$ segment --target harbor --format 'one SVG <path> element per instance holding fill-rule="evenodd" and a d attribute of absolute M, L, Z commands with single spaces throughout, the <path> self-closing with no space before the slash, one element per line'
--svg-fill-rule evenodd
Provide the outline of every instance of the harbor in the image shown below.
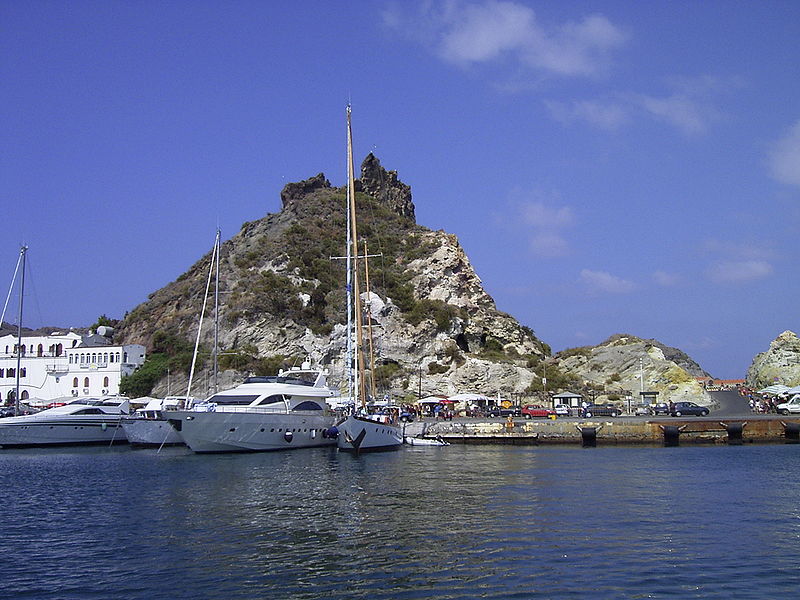
<path fill-rule="evenodd" d="M 628 418 L 582 419 L 570 418 L 529 421 L 522 419 L 493 420 L 457 419 L 450 421 L 419 421 L 406 425 L 406 436 L 419 436 L 429 438 L 441 438 L 452 444 L 499 444 L 522 445 L 556 444 L 599 445 L 626 445 L 647 444 L 652 445 L 774 443 L 800 443 L 800 418 L 792 417 L 754 415 L 743 418 L 660 418 L 656 419 Z"/>

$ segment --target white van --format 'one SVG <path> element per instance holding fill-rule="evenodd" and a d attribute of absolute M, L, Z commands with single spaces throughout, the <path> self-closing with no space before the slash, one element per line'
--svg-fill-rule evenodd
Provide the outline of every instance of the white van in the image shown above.
<path fill-rule="evenodd" d="M 792 413 L 800 414 L 800 394 L 795 394 L 788 402 L 777 405 L 777 413 L 784 415 L 788 415 Z"/>

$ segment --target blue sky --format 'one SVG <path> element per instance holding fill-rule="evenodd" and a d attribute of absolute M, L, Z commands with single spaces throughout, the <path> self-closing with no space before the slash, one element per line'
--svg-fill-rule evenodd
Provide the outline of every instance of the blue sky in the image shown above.
<path fill-rule="evenodd" d="M 70 1 L 0 1 L 0 183 L 4 229 L 0 255 L 0 281 L 5 299 L 21 242 L 31 246 L 25 324 L 89 326 L 101 312 L 117 319 L 181 273 L 211 247 L 218 224 L 227 240 L 246 222 L 279 210 L 282 185 L 324 172 L 334 185 L 345 184 L 345 104 L 352 101 L 356 160 L 372 151 L 412 189 L 419 224 L 456 233 L 497 306 L 534 329 L 555 350 L 596 343 L 622 331 L 682 348 L 716 377 L 742 378 L 754 355 L 785 329 L 800 331 L 798 308 L 800 235 L 800 3 L 792 1 L 548 2 L 491 0 L 436 2 Z"/>

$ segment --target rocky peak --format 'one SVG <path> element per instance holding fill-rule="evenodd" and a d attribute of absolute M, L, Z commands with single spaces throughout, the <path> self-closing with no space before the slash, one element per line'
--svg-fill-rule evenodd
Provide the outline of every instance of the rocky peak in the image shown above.
<path fill-rule="evenodd" d="M 331 188 L 331 184 L 322 172 L 315 176 L 303 181 L 290 183 L 286 184 L 280 194 L 283 208 L 285 209 L 298 200 L 316 191 Z"/>
<path fill-rule="evenodd" d="M 768 350 L 755 356 L 747 374 L 747 385 L 756 389 L 760 389 L 775 384 L 782 384 L 792 387 L 800 384 L 800 340 L 794 332 L 787 330 L 780 334 L 771 342 Z"/>
<path fill-rule="evenodd" d="M 415 221 L 415 209 L 412 199 L 410 186 L 400 181 L 396 171 L 388 171 L 382 167 L 378 158 L 370 152 L 361 165 L 360 187 L 362 191 L 368 194 L 397 214 Z"/>

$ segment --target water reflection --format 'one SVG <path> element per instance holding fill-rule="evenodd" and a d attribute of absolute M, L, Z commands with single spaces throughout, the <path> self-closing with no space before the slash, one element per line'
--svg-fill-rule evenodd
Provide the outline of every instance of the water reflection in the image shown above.
<path fill-rule="evenodd" d="M 195 455 L 180 449 L 150 452 L 84 450 L 0 453 L 0 501 L 15 518 L 6 520 L 0 550 L 5 556 L 17 556 L 23 548 L 27 562 L 13 561 L 4 580 L 9 597 L 51 598 L 119 596 L 152 599 L 201 597 L 362 598 L 586 597 L 587 593 L 599 597 L 776 597 L 800 585 L 796 567 L 800 554 L 800 514 L 793 500 L 800 489 L 799 446 L 641 448 L 463 447 L 407 448 L 399 452 L 352 457 L 327 448 L 296 452 L 241 455 Z M 29 568 L 30 564 L 48 564 L 47 570 Z"/>

